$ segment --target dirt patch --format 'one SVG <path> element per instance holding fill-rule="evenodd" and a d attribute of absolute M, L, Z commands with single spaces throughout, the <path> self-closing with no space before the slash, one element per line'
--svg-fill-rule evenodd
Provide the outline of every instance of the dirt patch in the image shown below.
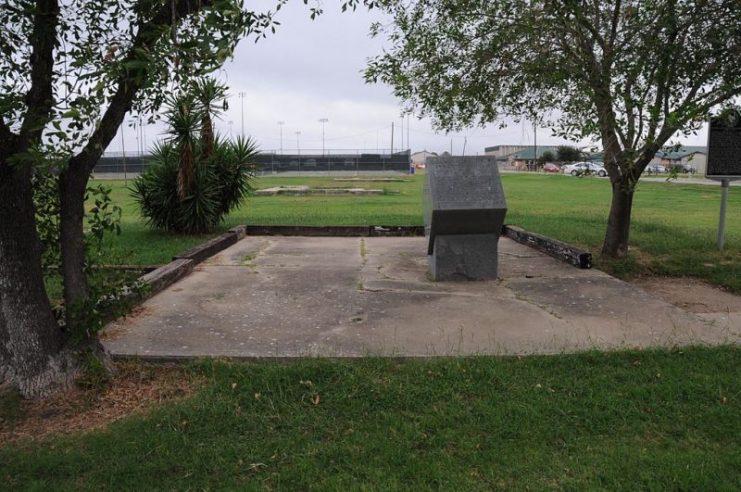
<path fill-rule="evenodd" d="M 697 279 L 687 278 L 644 277 L 631 280 L 630 283 L 651 293 L 676 306 L 693 313 L 714 313 L 741 312 L 741 296 L 735 295 L 725 291 L 720 288 Z"/>
<path fill-rule="evenodd" d="M 79 433 L 101 428 L 114 421 L 130 415 L 142 413 L 159 403 L 181 399 L 195 392 L 200 383 L 179 366 L 148 365 L 136 362 L 122 362 L 116 364 L 116 373 L 107 387 L 101 391 L 87 391 L 75 388 L 47 399 L 20 401 L 16 417 L 12 421 L 4 420 L 0 415 L 0 446 L 23 439 L 37 440 L 53 434 Z"/>

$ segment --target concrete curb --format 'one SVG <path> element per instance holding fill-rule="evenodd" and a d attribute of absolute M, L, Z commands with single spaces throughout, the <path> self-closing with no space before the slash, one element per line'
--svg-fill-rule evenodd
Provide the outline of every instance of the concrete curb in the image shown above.
<path fill-rule="evenodd" d="M 347 237 L 397 236 L 407 237 L 408 236 L 424 236 L 424 226 L 253 226 L 246 226 L 246 234 L 258 236 L 315 236 L 326 237 L 330 236 Z"/>
<path fill-rule="evenodd" d="M 592 266 L 592 254 L 568 244 L 552 238 L 525 230 L 519 227 L 506 224 L 503 228 L 503 235 L 512 239 L 522 244 L 526 245 L 573 266 L 583 269 L 590 269 Z"/>
<path fill-rule="evenodd" d="M 138 281 L 145 284 L 150 287 L 146 294 L 141 300 L 152 296 L 163 290 L 185 276 L 192 272 L 196 262 L 190 259 L 177 259 L 151 272 L 139 277 Z"/>
<path fill-rule="evenodd" d="M 191 273 L 196 263 L 192 260 L 188 259 L 178 259 L 151 271 L 137 278 L 137 283 L 145 287 L 144 292 L 135 292 L 124 288 L 125 292 L 122 290 L 120 295 L 122 301 L 130 302 L 130 308 L 133 308 L 160 292 L 187 275 Z M 102 321 L 104 326 L 105 325 L 127 315 L 125 314 L 120 316 L 112 312 L 103 313 Z"/>
<path fill-rule="evenodd" d="M 200 244 L 189 250 L 173 257 L 173 260 L 182 259 L 186 259 L 193 260 L 196 264 L 201 262 L 219 252 L 236 243 L 239 239 L 239 232 L 231 232 L 231 231 L 220 235 L 210 240 Z"/>

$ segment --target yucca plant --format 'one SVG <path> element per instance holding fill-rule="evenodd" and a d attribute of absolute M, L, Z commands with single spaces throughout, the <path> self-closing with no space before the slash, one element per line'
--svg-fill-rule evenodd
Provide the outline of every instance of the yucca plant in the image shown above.
<path fill-rule="evenodd" d="M 253 140 L 239 137 L 236 141 L 223 140 L 211 132 L 210 153 L 204 152 L 203 125 L 203 115 L 208 112 L 201 106 L 198 98 L 190 96 L 179 96 L 172 99 L 166 114 L 170 122 L 169 139 L 154 146 L 151 156 L 150 166 L 132 185 L 131 192 L 140 209 L 142 215 L 152 227 L 182 233 L 202 233 L 211 231 L 224 220 L 225 216 L 239 206 L 244 198 L 252 191 L 252 179 L 254 175 L 254 158 L 258 150 Z M 201 134 L 196 130 L 201 125 Z"/>
<path fill-rule="evenodd" d="M 194 152 L 197 140 L 197 132 L 201 117 L 200 111 L 196 106 L 196 100 L 191 94 L 178 94 L 169 100 L 166 115 L 170 127 L 168 131 L 170 140 L 177 150 L 179 160 L 177 185 L 178 183 L 178 197 L 183 201 L 192 190 L 195 172 Z"/>
<path fill-rule="evenodd" d="M 215 136 L 213 128 L 213 120 L 221 115 L 222 109 L 226 109 L 226 104 L 227 86 L 216 81 L 215 79 L 209 77 L 197 80 L 193 87 L 193 93 L 195 98 L 199 104 L 201 112 L 200 116 L 201 120 L 201 151 L 203 156 L 207 158 L 213 154 L 214 148 Z"/>

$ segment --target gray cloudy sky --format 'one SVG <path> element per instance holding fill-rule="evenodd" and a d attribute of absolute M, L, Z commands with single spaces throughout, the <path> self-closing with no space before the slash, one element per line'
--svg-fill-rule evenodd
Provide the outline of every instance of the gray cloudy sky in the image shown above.
<path fill-rule="evenodd" d="M 378 12 L 357 11 L 353 13 L 340 13 L 340 2 L 324 2 L 325 13 L 311 22 L 308 8 L 301 2 L 289 2 L 275 18 L 281 22 L 276 33 L 256 43 L 246 38 L 237 48 L 234 58 L 215 75 L 230 86 L 229 110 L 216 125 L 219 133 L 238 135 L 242 128 L 242 101 L 244 105 L 244 132 L 257 140 L 261 150 L 278 150 L 281 145 L 279 120 L 284 122 L 282 144 L 284 151 L 295 151 L 299 145 L 301 151 L 322 150 L 322 117 L 329 120 L 325 126 L 325 145 L 327 149 L 389 149 L 391 144 L 391 122 L 395 123 L 394 149 L 400 149 L 403 137 L 405 148 L 441 152 L 452 148 L 455 155 L 461 154 L 465 143 L 465 155 L 481 154 L 486 146 L 501 144 L 533 144 L 533 128 L 529 125 L 513 124 L 502 130 L 496 124 L 459 133 L 436 133 L 427 120 L 410 119 L 408 137 L 405 123 L 403 136 L 399 128 L 401 124 L 400 107 L 389 86 L 365 84 L 362 74 L 367 59 L 381 52 L 385 40 L 369 38 L 368 31 L 371 23 L 382 18 Z M 538 145 L 560 144 L 565 142 L 550 136 L 550 129 L 538 129 Z M 126 150 L 136 150 L 139 145 L 132 128 L 124 128 Z M 148 146 L 157 138 L 161 138 L 162 125 L 145 128 L 145 140 Z M 702 134 L 684 141 L 689 144 L 703 145 L 706 137 Z M 121 138 L 116 138 L 108 150 L 121 150 Z M 239 91 L 246 94 L 244 101 L 238 97 Z"/>

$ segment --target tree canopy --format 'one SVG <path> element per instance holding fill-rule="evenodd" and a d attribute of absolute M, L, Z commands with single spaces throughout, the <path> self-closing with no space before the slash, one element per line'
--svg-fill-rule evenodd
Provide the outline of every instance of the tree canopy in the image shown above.
<path fill-rule="evenodd" d="M 0 384 L 17 385 L 25 396 L 38 396 L 69 383 L 78 367 L 77 354 L 82 350 L 71 333 L 78 331 L 95 334 L 89 314 L 95 312 L 96 298 L 91 298 L 85 267 L 84 203 L 89 174 L 130 110 L 152 116 L 173 87 L 217 68 L 230 56 L 237 42 L 248 34 L 263 35 L 273 24 L 273 11 L 259 12 L 245 10 L 241 0 L 103 0 L 92 2 L 77 0 L 7 0 L 0 2 L 0 126 Z M 52 312 L 43 279 L 36 215 L 50 210 L 34 210 L 34 177 L 52 171 L 57 182 L 59 230 L 65 313 L 65 331 L 61 329 Z"/>
<path fill-rule="evenodd" d="M 391 25 L 374 25 L 373 34 L 385 34 L 391 43 L 386 52 L 370 61 L 365 78 L 390 84 L 397 96 L 445 130 L 500 121 L 503 117 L 528 118 L 553 127 L 557 135 L 572 139 L 594 139 L 601 144 L 605 157 L 605 165 L 613 185 L 613 203 L 603 253 L 618 256 L 626 255 L 632 193 L 642 171 L 661 147 L 677 132 L 696 133 L 711 110 L 741 94 L 741 10 L 737 0 L 615 0 L 595 2 L 583 0 L 504 0 L 493 2 L 482 0 L 418 0 L 411 2 L 391 0 L 380 3 L 393 18 Z"/>

